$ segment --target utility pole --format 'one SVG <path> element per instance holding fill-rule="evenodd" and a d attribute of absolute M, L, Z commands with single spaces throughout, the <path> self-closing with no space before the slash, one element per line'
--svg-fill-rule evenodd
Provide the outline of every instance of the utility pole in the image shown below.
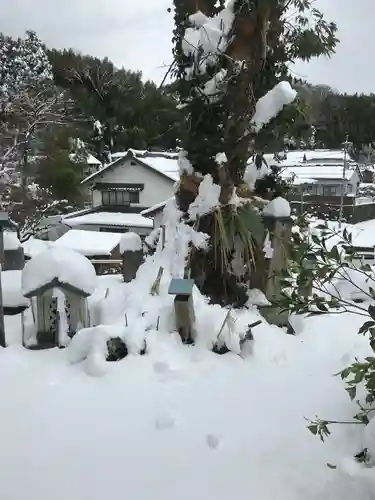
<path fill-rule="evenodd" d="M 344 146 L 344 154 L 343 169 L 342 173 L 341 192 L 340 202 L 339 223 L 339 229 L 341 229 L 343 216 L 344 195 L 345 183 L 346 170 L 347 164 L 348 152 L 349 140 L 348 142 L 349 137 L 347 133 L 345 141 L 343 144 Z"/>

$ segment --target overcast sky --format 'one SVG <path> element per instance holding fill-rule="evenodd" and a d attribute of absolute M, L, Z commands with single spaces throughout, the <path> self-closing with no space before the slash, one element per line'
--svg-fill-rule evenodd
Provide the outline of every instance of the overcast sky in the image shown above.
<path fill-rule="evenodd" d="M 107 56 L 118 66 L 142 70 L 145 78 L 150 78 L 159 82 L 172 59 L 171 52 L 171 42 L 173 18 L 166 10 L 173 4 L 171 0 L 0 0 L 0 31 L 11 36 L 22 35 L 26 29 L 34 29 L 48 46 L 59 48 L 71 47 L 82 52 L 101 57 Z M 328 19 L 337 22 L 341 42 L 334 57 L 330 60 L 319 59 L 306 65 L 299 63 L 295 69 L 296 76 L 307 79 L 313 83 L 321 83 L 330 85 L 340 91 L 353 92 L 375 92 L 375 67 L 373 56 L 372 42 L 374 34 L 375 0 L 316 0 L 316 7 L 321 8 Z"/>

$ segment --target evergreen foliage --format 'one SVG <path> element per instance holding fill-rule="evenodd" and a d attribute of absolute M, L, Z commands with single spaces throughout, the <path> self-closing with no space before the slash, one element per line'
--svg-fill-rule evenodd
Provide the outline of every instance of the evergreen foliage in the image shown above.
<path fill-rule="evenodd" d="M 294 107 L 284 110 L 258 134 L 252 132 L 251 124 L 257 101 L 281 80 L 293 81 L 288 70 L 288 65 L 298 59 L 309 60 L 313 57 L 332 55 L 337 41 L 335 24 L 326 22 L 321 14 L 309 0 L 245 0 L 234 0 L 225 7 L 225 2 L 174 0 L 175 13 L 174 50 L 179 96 L 188 113 L 188 126 L 182 139 L 182 144 L 196 176 L 211 175 L 215 183 L 221 186 L 220 200 L 223 219 L 231 220 L 230 212 L 236 210 L 230 204 L 235 188 L 241 186 L 249 156 L 253 153 L 263 151 L 270 138 L 282 138 L 291 131 L 285 124 L 297 122 L 303 107 L 300 101 Z M 192 275 L 201 285 L 201 290 L 216 302 L 240 305 L 239 296 L 245 301 L 241 279 L 226 264 L 226 259 L 215 260 L 215 256 L 225 245 L 216 241 L 208 251 L 194 251 L 189 262 Z M 207 33 L 200 45 L 194 47 L 195 39 L 191 32 L 191 27 L 217 15 L 221 15 L 220 30 L 222 34 L 217 42 L 215 28 Z M 272 172 L 263 182 L 255 184 L 254 194 L 261 194 L 271 199 L 280 193 L 278 173 Z M 180 184 L 178 199 L 181 210 L 186 213 L 196 194 L 187 181 L 188 176 L 184 175 Z M 213 242 L 216 213 L 201 217 L 198 229 L 210 235 Z M 252 243 L 254 250 L 251 266 L 255 265 L 258 248 L 255 239 Z M 226 158 L 225 165 L 218 166 L 216 157 L 224 153 Z M 230 250 L 233 257 L 237 238 L 234 234 Z M 288 16 L 292 9 L 293 22 L 289 21 Z M 215 86 L 214 94 L 209 90 L 214 82 Z M 231 17 L 229 31 L 225 25 Z M 277 135 L 269 131 L 277 129 Z M 253 238 L 250 231 L 248 238 Z"/>

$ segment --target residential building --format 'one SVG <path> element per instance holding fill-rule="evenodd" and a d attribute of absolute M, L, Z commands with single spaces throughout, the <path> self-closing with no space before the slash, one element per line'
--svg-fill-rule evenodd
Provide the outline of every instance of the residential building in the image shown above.
<path fill-rule="evenodd" d="M 156 153 L 130 150 L 123 154 L 113 154 L 116 160 L 84 179 L 81 184 L 86 193 L 91 194 L 92 208 L 101 210 L 134 213 L 138 213 L 170 197 L 174 191 L 174 185 L 179 179 L 178 160 L 177 153 Z"/>
<path fill-rule="evenodd" d="M 330 199 L 333 197 L 341 197 L 343 188 L 344 196 L 356 196 L 361 178 L 361 173 L 358 165 L 348 155 L 345 160 L 345 152 L 342 150 L 301 150 L 287 152 L 280 158 L 277 161 L 273 155 L 264 155 L 269 165 L 277 165 L 283 179 L 289 181 L 292 186 L 292 193 L 295 195 L 303 194 Z"/>
<path fill-rule="evenodd" d="M 123 153 L 116 153 L 112 155 L 113 162 L 94 172 L 84 179 L 81 184 L 85 194 L 91 201 L 85 210 L 42 220 L 39 225 L 38 237 L 47 240 L 56 240 L 72 228 L 80 230 L 116 233 L 122 233 L 128 231 L 133 231 L 143 237 L 150 233 L 153 227 L 152 219 L 144 217 L 140 212 L 171 197 L 174 192 L 174 186 L 179 179 L 178 158 L 178 153 L 164 153 L 130 150 Z"/>

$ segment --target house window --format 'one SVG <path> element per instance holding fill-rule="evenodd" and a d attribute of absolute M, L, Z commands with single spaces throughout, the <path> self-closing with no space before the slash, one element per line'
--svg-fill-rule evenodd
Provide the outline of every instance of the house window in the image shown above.
<path fill-rule="evenodd" d="M 139 191 L 114 190 L 102 191 L 102 204 L 105 206 L 128 206 L 132 203 L 139 203 Z"/>
<path fill-rule="evenodd" d="M 331 185 L 324 185 L 323 188 L 323 196 L 335 196 L 339 194 L 339 186 Z"/>

